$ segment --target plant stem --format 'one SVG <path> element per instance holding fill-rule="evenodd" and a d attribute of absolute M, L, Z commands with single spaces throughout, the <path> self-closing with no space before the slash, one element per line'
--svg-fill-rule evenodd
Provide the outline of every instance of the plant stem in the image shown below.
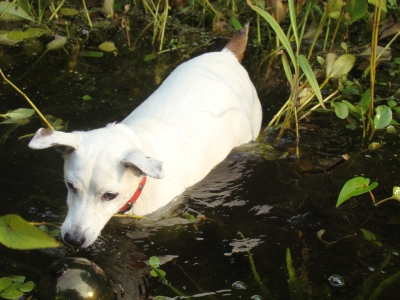
<path fill-rule="evenodd" d="M 396 200 L 392 197 L 391 197 L 381 200 L 374 204 L 375 208 L 376 207 L 381 204 L 390 200 Z"/>
<path fill-rule="evenodd" d="M 25 93 L 24 93 L 7 78 L 6 77 L 0 68 L 0 73 L 4 80 L 9 84 L 27 100 L 27 101 L 39 116 L 49 129 L 54 130 L 54 129 L 52 126 L 42 114 L 39 110 L 29 98 Z"/>
<path fill-rule="evenodd" d="M 87 18 L 89 25 L 92 28 L 93 27 L 90 16 L 87 9 L 86 2 L 85 0 L 82 0 L 83 5 L 86 18 Z"/>
<path fill-rule="evenodd" d="M 64 4 L 66 0 L 62 0 L 62 1 L 56 9 L 52 14 L 49 19 L 48 21 L 50 22 L 61 8 Z"/>
<path fill-rule="evenodd" d="M 60 225 L 52 223 L 46 222 L 29 222 L 30 225 L 37 226 L 44 226 L 42 225 L 46 226 L 53 227 L 60 229 L 61 227 Z"/>

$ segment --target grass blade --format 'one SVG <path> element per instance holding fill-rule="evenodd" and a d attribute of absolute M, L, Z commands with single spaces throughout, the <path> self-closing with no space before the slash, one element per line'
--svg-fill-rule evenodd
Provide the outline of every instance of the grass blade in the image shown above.
<path fill-rule="evenodd" d="M 308 61 L 304 55 L 299 55 L 297 59 L 301 68 L 310 84 L 321 106 L 326 109 L 325 105 L 324 105 L 322 96 L 318 83 L 314 74 Z"/>

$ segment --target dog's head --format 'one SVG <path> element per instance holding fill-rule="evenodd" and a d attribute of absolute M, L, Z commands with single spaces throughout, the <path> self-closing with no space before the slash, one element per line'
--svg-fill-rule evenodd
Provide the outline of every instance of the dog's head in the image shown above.
<path fill-rule="evenodd" d="M 34 149 L 42 149 L 50 147 L 60 147 L 63 153 L 64 161 L 64 177 L 68 192 L 67 202 L 68 208 L 68 213 L 61 229 L 61 234 L 65 241 L 75 246 L 87 247 L 95 241 L 103 227 L 114 214 L 129 201 L 137 189 L 143 175 L 159 179 L 164 177 L 162 162 L 146 156 L 126 133 L 117 129 L 119 125 L 107 127 L 86 132 L 77 132 L 67 133 L 40 128 L 28 146 Z"/>

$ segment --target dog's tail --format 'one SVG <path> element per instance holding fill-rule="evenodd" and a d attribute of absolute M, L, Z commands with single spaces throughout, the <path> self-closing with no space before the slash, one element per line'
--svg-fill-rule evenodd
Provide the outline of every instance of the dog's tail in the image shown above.
<path fill-rule="evenodd" d="M 249 23 L 247 23 L 244 27 L 233 36 L 222 51 L 223 52 L 228 52 L 228 51 L 234 54 L 237 59 L 239 63 L 241 62 L 246 48 L 248 39 Z"/>

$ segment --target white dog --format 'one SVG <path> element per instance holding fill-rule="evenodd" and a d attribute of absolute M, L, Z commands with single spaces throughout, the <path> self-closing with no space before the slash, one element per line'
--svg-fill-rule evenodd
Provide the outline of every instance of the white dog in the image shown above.
<path fill-rule="evenodd" d="M 246 71 L 240 64 L 247 42 L 248 27 L 246 26 L 233 37 L 221 52 L 208 53 L 188 61 L 176 68 L 155 92 L 126 118 L 119 124 L 112 123 L 103 128 L 90 131 L 66 133 L 40 128 L 28 146 L 34 149 L 42 149 L 50 147 L 64 147 L 64 176 L 68 191 L 68 213 L 61 229 L 61 234 L 65 241 L 74 246 L 87 247 L 95 241 L 103 228 L 113 214 L 128 212 L 138 215 L 145 215 L 153 212 L 171 201 L 186 189 L 202 179 L 219 163 L 226 158 L 232 148 L 256 139 L 260 130 L 262 114 L 261 107 L 256 91 Z"/>

